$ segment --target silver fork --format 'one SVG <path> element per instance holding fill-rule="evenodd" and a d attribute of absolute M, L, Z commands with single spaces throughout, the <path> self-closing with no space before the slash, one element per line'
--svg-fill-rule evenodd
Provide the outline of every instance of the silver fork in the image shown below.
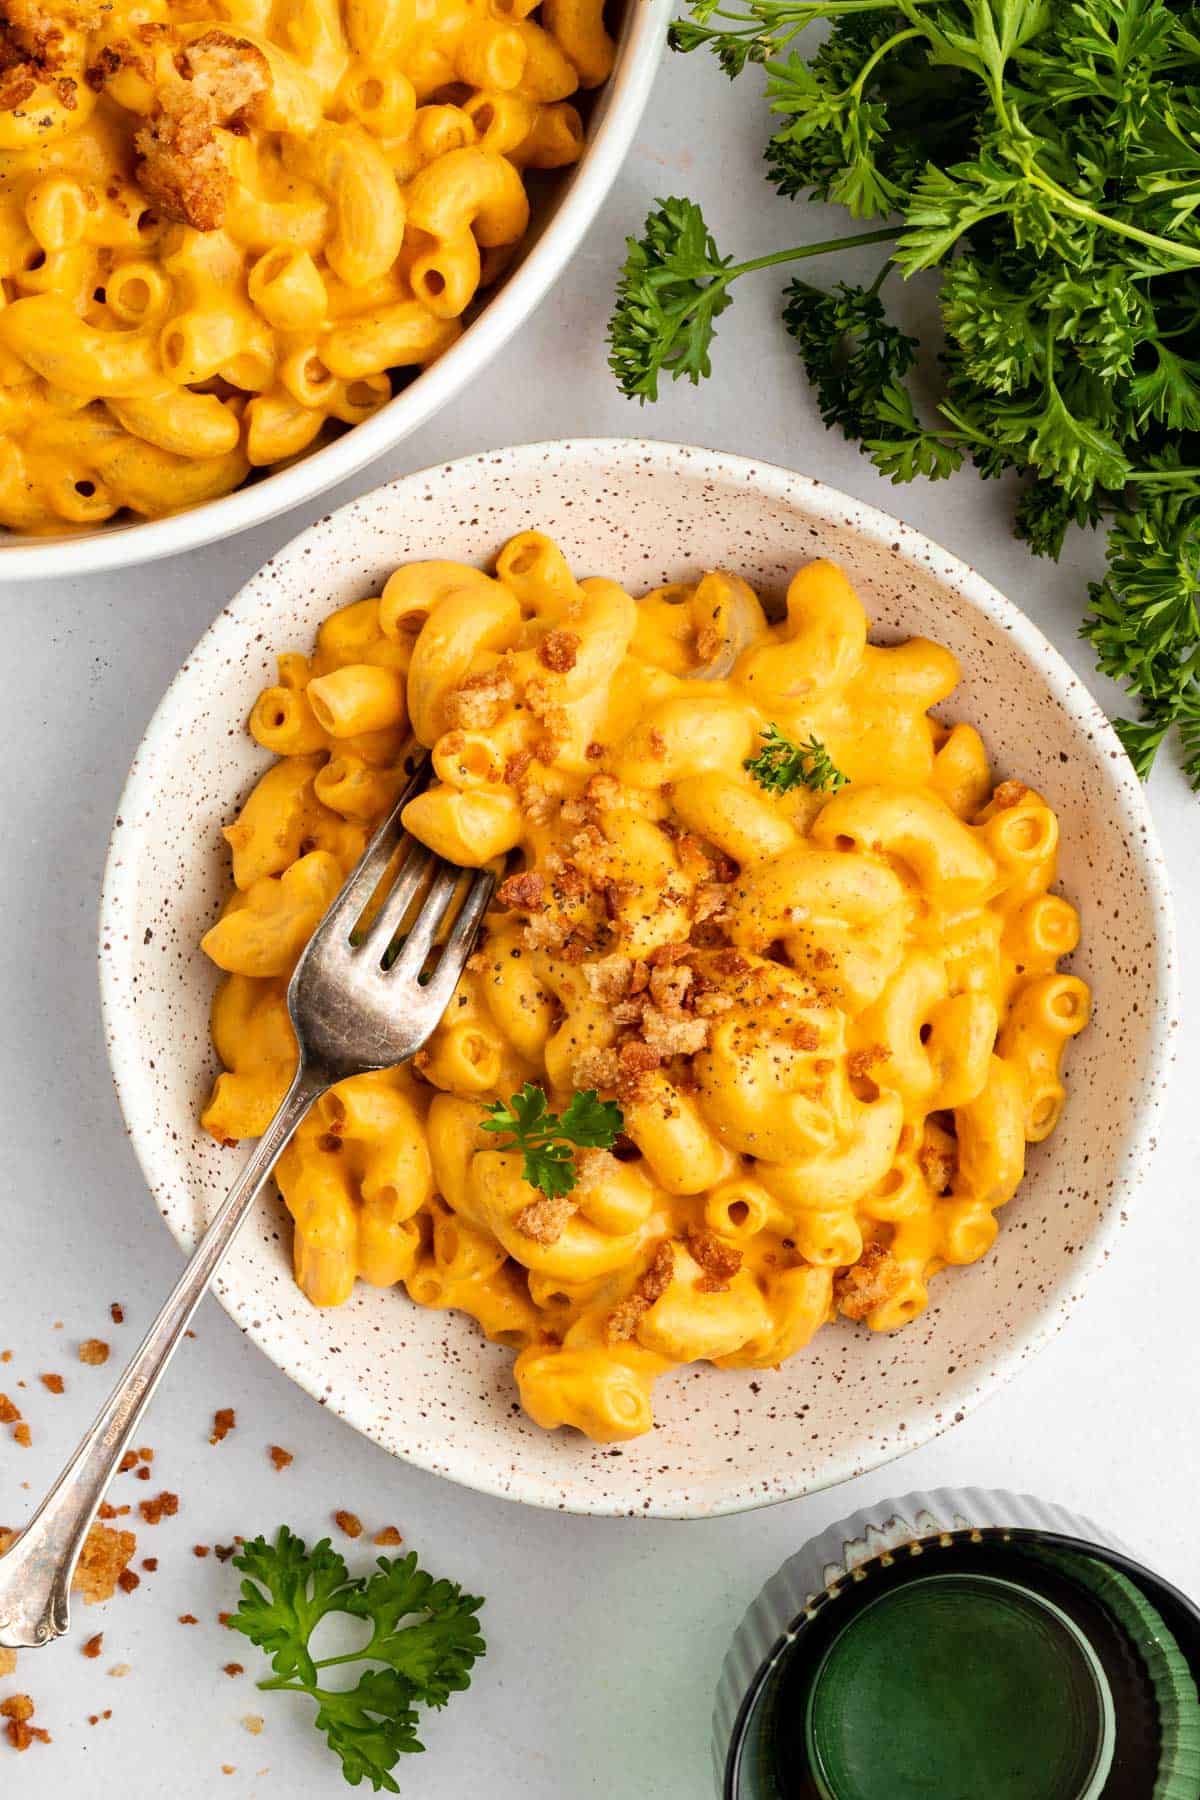
<path fill-rule="evenodd" d="M 69 1630 L 69 1588 L 82 1546 L 115 1469 L 198 1305 L 286 1144 L 315 1100 L 332 1085 L 354 1074 L 402 1063 L 426 1042 L 445 1011 L 474 942 L 495 882 L 491 870 L 474 871 L 436 963 L 421 981 L 439 927 L 450 910 L 464 873 L 406 837 L 399 824 L 402 808 L 428 778 L 428 757 L 423 758 L 389 817 L 380 827 L 299 959 L 288 989 L 288 1008 L 299 1046 L 299 1062 L 291 1087 L 106 1404 L 33 1517 L 0 1560 L 0 1648 L 37 1648 Z M 391 889 L 359 935 L 356 929 L 402 844 L 406 847 Z M 388 955 L 423 887 L 424 899 L 393 961 Z"/>

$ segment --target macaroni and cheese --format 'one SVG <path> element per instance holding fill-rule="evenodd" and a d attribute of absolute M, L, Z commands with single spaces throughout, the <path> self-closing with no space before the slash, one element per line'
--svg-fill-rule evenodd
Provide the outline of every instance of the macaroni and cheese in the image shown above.
<path fill-rule="evenodd" d="M 584 131 L 571 95 L 604 81 L 614 57 L 598 0 L 543 0 L 540 23 L 531 0 L 44 0 L 6 0 L 0 19 L 0 524 L 29 533 L 98 524 L 123 508 L 154 517 L 228 493 L 253 470 L 298 456 L 332 424 L 354 425 L 392 397 L 391 371 L 423 367 L 456 338 L 473 295 L 500 275 L 529 222 L 524 171 L 562 167 L 580 157 Z"/>
<path fill-rule="evenodd" d="M 436 784 L 407 803 L 404 822 L 416 838 L 463 866 L 510 859 L 482 937 L 435 1037 L 412 1064 L 344 1081 L 320 1100 L 277 1166 L 278 1182 L 294 1220 L 296 1278 L 317 1305 L 344 1302 L 356 1280 L 403 1285 L 418 1304 L 466 1309 L 490 1337 L 517 1349 L 516 1384 L 532 1419 L 614 1441 L 650 1427 L 652 1383 L 672 1365 L 705 1359 L 729 1370 L 777 1366 L 837 1315 L 888 1331 L 921 1314 L 933 1274 L 984 1256 L 1024 1172 L 1026 1147 L 1051 1133 L 1063 1103 L 1062 1052 L 1088 1018 L 1088 987 L 1056 966 L 1080 938 L 1077 911 L 1054 891 L 1058 823 L 1046 800 L 1018 780 L 994 784 L 979 734 L 929 717 L 958 680 L 955 657 L 926 639 L 878 647 L 846 574 L 825 560 L 800 568 L 775 625 L 737 575 L 716 571 L 633 598 L 611 579 L 577 579 L 552 541 L 532 530 L 506 543 L 491 575 L 451 562 L 414 563 L 324 622 L 312 657 L 289 653 L 249 720 L 255 739 L 278 755 L 228 830 L 236 890 L 203 945 L 225 974 L 212 1014 L 221 1073 L 203 1119 L 222 1141 L 258 1134 L 281 1100 L 296 1063 L 284 992 L 298 953 L 397 792 L 409 732 L 431 748 Z M 581 1150 L 569 1193 L 540 1193 L 523 1178 L 521 1157 L 481 1128 L 486 1108 L 532 1081 L 556 1110 L 587 1089 L 620 1103 L 623 1129 L 610 1149 Z M 762 744 L 810 745 L 818 786 L 763 773 Z"/>

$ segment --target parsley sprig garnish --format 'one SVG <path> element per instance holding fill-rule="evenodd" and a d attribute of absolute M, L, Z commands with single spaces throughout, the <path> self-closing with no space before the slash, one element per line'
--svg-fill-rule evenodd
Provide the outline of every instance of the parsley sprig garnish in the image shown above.
<path fill-rule="evenodd" d="M 664 376 L 698 381 L 709 374 L 714 331 L 737 279 L 751 271 L 886 238 L 892 247 L 876 281 L 822 290 L 793 279 L 783 309 L 826 424 L 856 441 L 892 481 L 946 477 L 969 460 L 985 478 L 1013 470 L 1024 478 L 1013 529 L 1039 554 L 1058 556 L 1069 525 L 1107 526 L 1107 566 L 1083 625 L 1103 672 L 1124 683 L 1141 715 L 1117 726 L 1139 772 L 1147 773 L 1167 732 L 1177 727 L 1188 777 L 1200 788 L 1200 30 L 1194 9 L 1165 0 L 688 0 L 691 16 L 671 28 L 676 50 L 711 49 L 731 77 L 751 62 L 766 64 L 766 99 L 777 126 L 766 151 L 769 177 L 782 194 L 842 204 L 851 218 L 881 227 L 740 262 L 720 251 L 697 205 L 683 198 L 659 201 L 628 250 L 610 328 L 611 364 L 625 394 L 652 401 Z M 931 411 L 918 404 L 911 374 L 919 346 L 888 319 L 880 294 L 888 276 L 940 271 L 941 387 Z M 797 40 L 811 23 L 829 26 L 819 48 L 801 55 Z"/>
<path fill-rule="evenodd" d="M 623 1125 L 623 1114 L 617 1102 L 601 1101 L 594 1089 L 576 1092 L 560 1116 L 549 1111 L 545 1090 L 529 1082 L 507 1102 L 496 1102 L 485 1108 L 489 1116 L 480 1122 L 485 1131 L 510 1134 L 513 1141 L 499 1148 L 524 1151 L 523 1178 L 549 1198 L 570 1192 L 577 1183 L 574 1149 L 588 1147 L 610 1149 Z"/>
<path fill-rule="evenodd" d="M 419 1752 L 417 1705 L 444 1707 L 452 1693 L 468 1688 L 473 1664 L 485 1649 L 476 1616 L 483 1602 L 447 1580 L 435 1580 L 419 1568 L 415 1552 L 398 1559 L 378 1558 L 376 1574 L 352 1580 L 343 1559 L 324 1538 L 311 1550 L 284 1525 L 273 1544 L 260 1537 L 245 1545 L 233 1564 L 244 1573 L 239 1606 L 227 1623 L 269 1654 L 275 1675 L 258 1683 L 261 1689 L 307 1693 L 318 1705 L 315 1723 L 340 1761 L 349 1785 L 369 1781 L 374 1791 L 400 1792 L 390 1772 L 402 1754 Z M 371 1636 L 362 1649 L 314 1660 L 308 1644 L 322 1619 L 337 1611 L 370 1624 Z M 358 1662 L 369 1664 L 352 1688 L 334 1690 L 322 1684 L 323 1670 Z"/>
<path fill-rule="evenodd" d="M 757 756 L 745 759 L 743 767 L 750 772 L 758 784 L 769 792 L 784 793 L 802 784 L 815 791 L 837 792 L 849 779 L 836 767 L 823 743 L 813 734 L 806 743 L 795 744 L 772 722 L 761 730 L 762 747 Z"/>

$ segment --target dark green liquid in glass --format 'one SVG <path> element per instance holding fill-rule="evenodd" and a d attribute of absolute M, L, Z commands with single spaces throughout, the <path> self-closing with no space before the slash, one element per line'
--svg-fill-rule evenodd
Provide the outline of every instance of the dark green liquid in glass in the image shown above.
<path fill-rule="evenodd" d="M 1093 1547 L 1038 1533 L 963 1530 L 874 1558 L 840 1580 L 779 1645 L 750 1696 L 726 1772 L 725 1800 L 1200 1800 L 1200 1612 L 1135 1564 L 1120 1573 Z"/>
<path fill-rule="evenodd" d="M 805 1726 L 806 1750 L 817 1791 L 831 1800 L 927 1800 L 935 1777 L 937 1794 L 979 1800 L 1068 1800 L 1099 1792 L 1113 1753 L 1112 1704 L 1100 1666 L 1067 1616 L 1039 1597 L 990 1575 L 939 1573 L 881 1595 L 847 1623 L 828 1648 L 809 1691 Z"/>

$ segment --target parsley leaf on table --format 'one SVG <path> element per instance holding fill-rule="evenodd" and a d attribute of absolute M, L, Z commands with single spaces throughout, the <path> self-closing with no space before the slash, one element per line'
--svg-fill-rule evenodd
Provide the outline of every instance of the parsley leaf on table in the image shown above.
<path fill-rule="evenodd" d="M 785 249 L 741 263 L 721 252 L 694 201 L 660 201 L 640 238 L 631 238 L 610 327 L 611 365 L 625 394 L 653 401 L 661 377 L 707 378 L 716 325 L 744 274 L 872 242 L 889 242 L 888 262 L 869 288 L 840 283 L 827 292 L 794 280 L 785 292 L 783 320 L 798 349 L 825 424 L 854 439 L 893 482 L 947 476 L 969 460 L 984 479 L 1014 470 L 1023 481 L 1013 529 L 1036 553 L 1058 556 L 1069 525 L 1105 527 L 1108 565 L 1083 626 L 1103 672 L 1124 683 L 1140 715 L 1117 726 L 1140 774 L 1175 727 L 1189 779 L 1200 788 L 1200 45 L 1200 14 L 1171 0 L 690 0 L 690 17 L 671 28 L 675 50 L 709 49 L 732 78 L 752 63 L 765 65 L 765 102 L 775 125 L 766 153 L 769 178 L 781 195 L 843 204 L 850 219 L 881 220 L 880 229 Z M 886 278 L 934 269 L 940 282 L 941 390 L 926 408 L 910 384 L 917 345 L 888 319 L 880 294 Z M 801 52 L 800 39 L 811 24 L 828 27 L 820 43 Z"/>
<path fill-rule="evenodd" d="M 480 1122 L 485 1131 L 510 1134 L 513 1142 L 499 1147 L 524 1152 L 523 1179 L 550 1198 L 570 1192 L 577 1183 L 574 1149 L 586 1147 L 610 1148 L 623 1126 L 623 1114 L 617 1102 L 600 1100 L 595 1090 L 576 1092 L 560 1116 L 550 1112 L 544 1089 L 527 1082 L 519 1093 L 512 1094 L 507 1105 L 498 1101 L 485 1108 L 489 1116 Z"/>
<path fill-rule="evenodd" d="M 391 1771 L 401 1755 L 424 1750 L 417 1736 L 419 1704 L 442 1708 L 451 1694 L 469 1686 L 472 1664 L 485 1651 L 476 1616 L 483 1602 L 449 1581 L 435 1580 L 419 1568 L 415 1552 L 399 1559 L 378 1558 L 376 1575 L 352 1580 L 343 1559 L 325 1539 L 310 1549 L 284 1525 L 273 1544 L 260 1537 L 246 1544 L 233 1563 L 244 1575 L 240 1604 L 227 1622 L 270 1656 L 275 1677 L 259 1682 L 260 1689 L 307 1693 L 317 1704 L 315 1723 L 341 1761 L 345 1780 L 354 1787 L 367 1779 L 375 1792 L 400 1792 Z M 314 1660 L 309 1645 L 317 1625 L 336 1611 L 369 1622 L 372 1636 L 360 1650 Z M 322 1670 L 358 1662 L 370 1664 L 352 1689 L 332 1689 L 321 1685 Z"/>

